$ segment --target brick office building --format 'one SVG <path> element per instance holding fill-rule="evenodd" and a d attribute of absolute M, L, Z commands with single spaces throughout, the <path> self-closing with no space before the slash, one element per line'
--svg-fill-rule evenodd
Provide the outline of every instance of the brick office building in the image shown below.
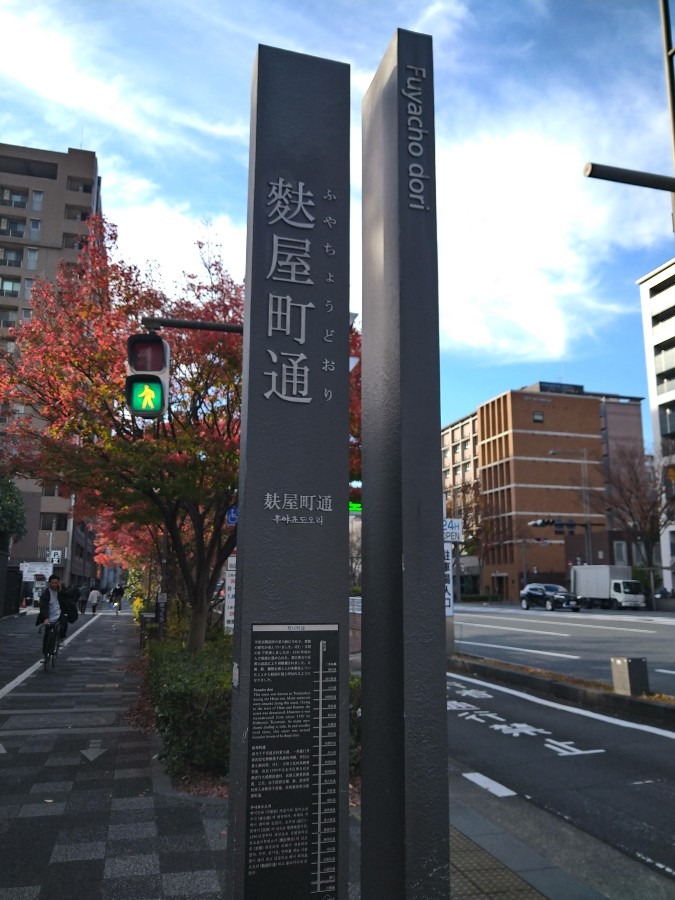
<path fill-rule="evenodd" d="M 609 563 L 614 561 L 614 537 L 607 532 L 608 524 L 599 499 L 605 491 L 607 467 L 611 466 L 613 450 L 621 443 L 638 443 L 642 447 L 641 398 L 586 392 L 582 386 L 539 382 L 529 387 L 509 391 L 481 405 L 478 410 L 442 429 L 441 436 L 445 501 L 454 512 L 462 505 L 466 484 L 479 484 L 481 511 L 481 591 L 515 601 L 523 583 L 536 580 L 567 581 L 569 565 L 576 562 Z M 527 523 L 540 519 L 551 519 L 565 523 L 563 534 L 555 533 L 554 527 L 536 528 Z M 574 522 L 574 558 L 570 558 L 564 542 Z"/>

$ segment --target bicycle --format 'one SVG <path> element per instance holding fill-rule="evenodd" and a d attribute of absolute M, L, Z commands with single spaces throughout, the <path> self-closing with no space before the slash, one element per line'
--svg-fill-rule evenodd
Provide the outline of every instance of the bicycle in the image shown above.
<path fill-rule="evenodd" d="M 44 628 L 46 632 L 43 644 L 43 662 L 44 672 L 46 673 L 50 665 L 55 668 L 60 646 L 60 641 L 61 627 L 60 622 L 46 624 L 40 627 L 39 632 L 40 634 Z"/>

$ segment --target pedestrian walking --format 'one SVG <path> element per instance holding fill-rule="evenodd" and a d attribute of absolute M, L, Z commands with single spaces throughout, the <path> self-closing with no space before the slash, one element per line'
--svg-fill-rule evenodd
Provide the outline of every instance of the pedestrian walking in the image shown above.
<path fill-rule="evenodd" d="M 90 589 L 88 585 L 85 584 L 80 587 L 79 594 L 79 610 L 81 614 L 86 614 L 87 603 L 90 591 Z"/>
<path fill-rule="evenodd" d="M 101 599 L 101 593 L 97 588 L 93 588 L 89 594 L 88 601 L 91 605 L 92 609 L 92 614 L 96 614 L 98 604 Z"/>

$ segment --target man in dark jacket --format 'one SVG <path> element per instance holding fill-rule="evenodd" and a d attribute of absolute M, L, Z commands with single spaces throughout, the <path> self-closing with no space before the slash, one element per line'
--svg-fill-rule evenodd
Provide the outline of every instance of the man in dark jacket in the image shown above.
<path fill-rule="evenodd" d="M 71 598 L 70 590 L 62 587 L 58 576 L 53 575 L 49 578 L 48 585 L 42 592 L 40 596 L 40 607 L 36 621 L 36 625 L 55 623 L 59 623 L 61 640 L 66 637 L 69 620 L 74 622 L 77 617 L 77 609 Z M 46 630 L 43 642 L 43 653 L 47 634 Z"/>

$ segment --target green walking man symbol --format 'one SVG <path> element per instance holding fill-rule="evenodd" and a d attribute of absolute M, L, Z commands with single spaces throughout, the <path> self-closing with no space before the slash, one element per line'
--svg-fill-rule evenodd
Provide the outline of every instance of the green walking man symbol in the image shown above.
<path fill-rule="evenodd" d="M 139 398 L 142 402 L 141 409 L 154 409 L 155 407 L 156 392 L 149 385 L 145 384 L 143 390 L 138 394 Z"/>

